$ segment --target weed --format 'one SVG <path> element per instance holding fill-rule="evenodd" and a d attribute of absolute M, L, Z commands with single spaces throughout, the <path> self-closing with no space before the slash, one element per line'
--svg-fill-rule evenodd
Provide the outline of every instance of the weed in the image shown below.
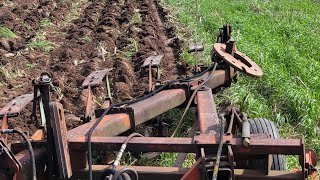
<path fill-rule="evenodd" d="M 132 17 L 129 24 L 136 24 L 142 22 L 142 20 L 141 16 L 139 12 L 135 12 Z"/>
<path fill-rule="evenodd" d="M 91 35 L 86 35 L 82 38 L 81 39 L 88 43 L 91 42 L 92 42 L 92 37 L 89 36 Z"/>
<path fill-rule="evenodd" d="M 31 40 L 32 41 L 28 43 L 28 46 L 31 48 L 36 48 L 46 52 L 48 52 L 53 49 L 55 48 L 53 47 L 55 47 L 53 43 L 47 40 L 44 33 L 40 31 L 41 32 L 38 32 L 36 36 Z"/>
<path fill-rule="evenodd" d="M 10 28 L 4 27 L 0 27 L 0 38 L 6 38 L 11 39 L 16 37 L 16 34 L 9 29 Z"/>
<path fill-rule="evenodd" d="M 35 68 L 37 64 L 33 63 L 26 63 L 26 67 L 29 69 L 31 69 Z"/>
<path fill-rule="evenodd" d="M 30 43 L 29 42 L 29 47 L 33 48 L 37 48 L 42 50 L 46 52 L 48 52 L 54 48 L 54 47 L 53 43 L 50 42 L 46 40 L 37 40 L 35 41 L 34 41 Z"/>
<path fill-rule="evenodd" d="M 40 21 L 40 25 L 42 28 L 51 26 L 52 24 L 51 20 L 48 18 L 44 18 Z"/>
<path fill-rule="evenodd" d="M 22 77 L 24 76 L 24 72 L 22 70 L 18 69 L 12 70 L 14 71 L 10 71 L 4 66 L 0 66 L 0 75 L 5 77 L 7 79 L 13 79 L 18 77 Z"/>

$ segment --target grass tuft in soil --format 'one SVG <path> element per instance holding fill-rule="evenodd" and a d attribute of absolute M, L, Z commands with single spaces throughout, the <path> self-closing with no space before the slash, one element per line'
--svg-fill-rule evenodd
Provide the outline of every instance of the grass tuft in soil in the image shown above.
<path fill-rule="evenodd" d="M 6 38 L 11 39 L 16 37 L 16 34 L 9 29 L 10 28 L 4 27 L 0 27 L 0 38 Z"/>

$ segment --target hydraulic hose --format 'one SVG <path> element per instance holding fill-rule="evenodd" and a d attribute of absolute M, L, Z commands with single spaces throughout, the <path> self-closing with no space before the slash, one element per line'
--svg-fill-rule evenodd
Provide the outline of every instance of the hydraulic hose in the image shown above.
<path fill-rule="evenodd" d="M 127 144 L 131 138 L 132 139 L 134 137 L 142 137 L 144 136 L 138 133 L 133 133 L 129 135 L 124 142 L 121 147 L 117 155 L 116 159 L 113 164 L 112 167 L 113 169 L 117 169 L 116 168 L 119 164 L 123 154 L 126 148 Z"/>
<path fill-rule="evenodd" d="M 111 180 L 116 180 L 124 173 L 131 173 L 133 174 L 135 178 L 134 180 L 138 180 L 138 174 L 134 169 L 130 168 L 124 168 L 120 170 L 115 173 Z"/>

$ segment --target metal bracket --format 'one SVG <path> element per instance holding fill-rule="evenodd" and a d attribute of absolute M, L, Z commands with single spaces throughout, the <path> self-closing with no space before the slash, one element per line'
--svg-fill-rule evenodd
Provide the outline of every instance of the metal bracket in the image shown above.
<path fill-rule="evenodd" d="M 200 52 L 204 50 L 204 48 L 202 42 L 193 42 L 189 44 L 189 48 L 188 52 L 190 53 L 195 52 Z"/>
<path fill-rule="evenodd" d="M 144 62 L 141 66 L 143 68 L 144 68 L 148 67 L 149 73 L 149 92 L 151 92 L 153 88 L 152 85 L 152 68 L 156 68 L 157 70 L 157 80 L 160 80 L 160 72 L 159 68 L 161 60 L 163 59 L 164 55 L 160 55 L 156 56 L 149 56 Z"/>
<path fill-rule="evenodd" d="M 105 77 L 112 69 L 104 69 L 106 70 L 96 71 L 93 72 L 87 76 L 82 85 L 83 88 L 87 88 L 90 84 L 93 87 L 101 85 L 102 82 Z"/>
<path fill-rule="evenodd" d="M 72 175 L 72 171 L 69 152 L 67 137 L 67 129 L 64 115 L 64 111 L 63 106 L 59 103 L 55 102 L 51 102 L 49 106 L 50 110 L 50 114 L 51 116 L 50 120 L 53 131 L 53 134 L 55 146 L 55 150 L 57 158 L 59 173 L 60 178 L 65 179 L 69 179 Z"/>
<path fill-rule="evenodd" d="M 6 114 L 8 118 L 11 117 L 15 117 L 19 116 L 21 111 L 33 100 L 33 93 L 29 94 L 27 94 L 19 96 L 12 100 L 4 107 L 0 110 L 0 118 L 3 118 L 5 114 Z"/>
<path fill-rule="evenodd" d="M 12 175 L 20 171 L 21 170 L 21 166 L 20 162 L 16 159 L 14 155 L 9 149 L 4 142 L 0 139 L 0 171 L 6 174 L 7 175 Z"/>
<path fill-rule="evenodd" d="M 152 68 L 156 68 L 159 67 L 161 61 L 164 57 L 164 55 L 158 55 L 156 56 L 149 56 L 144 62 L 141 66 L 143 68 L 149 67 L 150 63 Z"/>
<path fill-rule="evenodd" d="M 261 69 L 257 64 L 244 54 L 239 51 L 236 50 L 235 45 L 233 46 L 234 48 L 230 50 L 227 46 L 226 44 L 219 43 L 215 43 L 214 46 L 213 50 L 215 54 L 216 54 L 221 58 L 229 65 L 237 70 L 241 71 L 248 75 L 255 77 L 259 77 L 263 75 L 263 73 Z M 231 55 L 230 53 L 231 51 Z"/>
<path fill-rule="evenodd" d="M 84 121 L 87 122 L 91 121 L 94 117 L 93 108 L 93 101 L 92 103 L 93 99 L 92 96 L 91 85 L 89 85 L 88 88 L 87 100 L 86 104 L 86 108 L 84 117 Z"/>

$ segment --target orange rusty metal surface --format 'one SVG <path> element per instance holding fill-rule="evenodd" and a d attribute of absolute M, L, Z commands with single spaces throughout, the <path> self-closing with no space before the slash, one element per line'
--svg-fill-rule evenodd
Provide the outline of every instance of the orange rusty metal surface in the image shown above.
<path fill-rule="evenodd" d="M 238 52 L 235 48 L 234 52 L 234 56 L 233 56 L 227 52 L 226 51 L 226 45 L 221 43 L 215 43 L 214 46 L 213 51 L 219 56 L 227 63 L 232 67 L 247 74 L 251 76 L 258 77 L 262 76 L 263 74 L 262 70 L 257 64 L 244 54 L 239 51 Z"/>
<path fill-rule="evenodd" d="M 52 102 L 49 104 L 51 117 L 50 119 L 51 125 L 53 132 L 53 136 L 55 140 L 54 142 L 55 148 L 55 152 L 56 154 L 59 173 L 59 177 L 63 179 L 67 179 L 71 177 L 72 173 L 72 170 L 70 161 L 70 157 L 67 139 L 66 133 L 67 133 L 66 121 L 65 119 L 63 105 L 57 102 Z"/>
<path fill-rule="evenodd" d="M 184 168 L 174 167 L 165 167 L 145 166 L 130 166 L 130 168 L 132 168 L 138 172 L 139 176 L 139 180 L 177 180 L 181 178 L 187 171 L 188 169 Z M 93 171 L 93 179 L 102 179 L 101 176 L 104 171 L 108 168 L 112 167 L 108 165 L 93 165 L 92 169 Z M 75 171 L 74 176 L 70 179 L 83 179 L 87 177 L 87 169 L 83 169 L 85 170 L 81 170 Z M 118 170 L 125 168 L 127 166 L 118 166 L 117 169 Z"/>
<path fill-rule="evenodd" d="M 185 90 L 181 89 L 175 89 L 171 90 L 166 90 L 162 91 L 155 95 L 149 98 L 133 104 L 129 106 L 134 110 L 134 116 L 135 124 L 138 125 L 158 116 L 159 115 L 180 105 L 186 100 L 186 94 Z M 105 116 L 101 121 L 93 133 L 93 136 L 115 136 L 120 134 L 130 129 L 130 119 L 128 114 L 122 113 L 117 114 L 110 114 Z M 86 135 L 88 131 L 92 126 L 94 124 L 95 120 L 85 124 L 73 129 L 68 131 L 67 135 L 69 139 L 78 136 L 82 136 Z"/>
<path fill-rule="evenodd" d="M 182 180 L 200 180 L 201 176 L 200 175 L 200 170 L 199 166 L 201 163 L 201 158 L 199 158 L 193 165 L 185 174 L 181 179 Z"/>
<path fill-rule="evenodd" d="M 127 146 L 127 151 L 142 152 L 181 152 L 190 153 L 195 152 L 199 148 L 209 148 L 213 151 L 218 148 L 219 140 L 219 135 L 209 134 L 200 134 L 202 135 L 197 135 L 193 138 L 180 138 L 158 137 L 136 137 L 131 139 Z M 257 138 L 252 135 L 250 146 L 247 147 L 243 145 L 242 137 L 234 137 L 230 135 L 226 135 L 224 138 L 225 143 L 230 143 L 230 144 L 235 155 L 246 155 L 269 154 L 299 155 L 303 154 L 303 145 L 301 139 L 269 139 Z M 113 151 L 119 150 L 124 141 L 127 137 L 92 137 L 92 147 L 98 150 Z M 86 150 L 87 146 L 86 141 L 86 137 L 84 136 L 82 137 L 76 137 L 69 140 L 69 148 L 72 150 Z"/>
<path fill-rule="evenodd" d="M 213 75 L 204 85 L 212 89 L 216 89 L 217 88 L 222 87 L 230 83 L 231 82 L 233 77 L 236 76 L 236 70 L 235 72 L 233 68 L 229 68 L 231 69 L 220 70 L 216 70 Z M 196 79 L 205 79 L 209 76 L 211 72 L 207 72 L 199 78 Z"/>
<path fill-rule="evenodd" d="M 31 138 L 33 141 L 38 140 L 44 140 L 45 134 L 44 130 L 40 129 L 38 129 L 31 137 Z"/>
<path fill-rule="evenodd" d="M 149 98 L 133 104 L 128 107 L 130 107 L 134 109 L 134 117 L 136 125 L 137 125 L 141 124 L 158 116 L 182 104 L 186 101 L 186 93 L 184 89 L 174 89 L 170 90 L 166 90 L 162 91 L 155 95 Z"/>
<path fill-rule="evenodd" d="M 197 104 L 197 110 L 199 125 L 199 129 L 201 133 L 210 133 L 215 134 L 219 131 L 220 127 L 215 105 L 211 89 L 204 87 L 204 89 L 199 90 L 196 96 Z"/>
<path fill-rule="evenodd" d="M 196 152 L 196 146 L 192 142 L 192 138 L 178 138 L 156 137 L 134 137 L 129 142 L 126 149 L 129 151 L 144 152 L 149 152 L 147 151 L 154 152 Z M 116 150 L 120 149 L 121 146 L 127 137 L 119 136 L 117 137 L 92 137 L 91 142 L 94 149 L 109 151 Z M 77 151 L 85 150 L 87 149 L 86 136 L 76 137 L 69 140 L 69 145 L 70 149 Z"/>
<path fill-rule="evenodd" d="M 17 160 L 21 163 L 22 168 L 21 169 L 16 175 L 16 179 L 19 180 L 31 179 L 32 171 L 31 167 L 32 168 L 29 152 L 28 150 L 24 150 L 15 155 Z M 43 174 L 46 168 L 46 164 L 45 166 L 47 160 L 46 155 L 46 148 L 44 147 L 40 148 L 33 148 L 36 162 L 37 176 Z"/>
<path fill-rule="evenodd" d="M 97 127 L 94 131 L 92 135 L 95 136 L 115 136 L 126 131 L 130 129 L 130 122 L 129 115 L 127 114 L 122 113 L 118 114 L 114 114 L 106 115 L 101 121 Z M 72 129 L 67 132 L 67 139 L 70 139 L 74 137 L 86 135 L 89 130 L 95 122 L 95 120 L 93 120 L 76 128 Z"/>
<path fill-rule="evenodd" d="M 4 114 L 2 121 L 2 124 L 1 129 L 8 129 L 8 121 L 7 114 Z M 8 134 L 2 134 L 1 137 L 6 144 L 7 142 L 7 140 Z"/>
<path fill-rule="evenodd" d="M 24 109 L 26 105 L 30 103 L 33 99 L 34 97 L 33 93 L 29 94 L 25 94 L 15 98 L 15 99 L 12 100 L 0 110 L 0 117 L 3 117 L 6 113 L 7 115 L 7 117 L 15 117 L 19 115 L 22 110 L 23 109 Z"/>

